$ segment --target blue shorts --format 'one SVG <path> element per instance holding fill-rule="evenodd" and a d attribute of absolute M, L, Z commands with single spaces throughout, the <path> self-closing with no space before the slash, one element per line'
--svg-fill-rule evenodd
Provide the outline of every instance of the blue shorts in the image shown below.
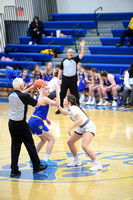
<path fill-rule="evenodd" d="M 49 132 L 49 130 L 45 124 L 44 123 L 42 119 L 40 118 L 35 117 L 31 116 L 28 122 L 30 126 L 32 133 L 35 134 L 39 136 L 43 134 L 44 132 L 47 133 Z"/>
<path fill-rule="evenodd" d="M 84 79 L 81 79 L 79 83 L 78 90 L 78 92 L 81 92 L 85 90 L 86 82 Z"/>

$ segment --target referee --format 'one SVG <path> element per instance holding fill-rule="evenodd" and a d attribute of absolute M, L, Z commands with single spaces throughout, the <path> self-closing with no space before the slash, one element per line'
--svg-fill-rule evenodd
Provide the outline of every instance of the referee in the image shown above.
<path fill-rule="evenodd" d="M 18 161 L 21 148 L 21 145 L 23 142 L 28 152 L 30 157 L 33 164 L 33 173 L 37 173 L 47 168 L 47 165 L 41 165 L 40 162 L 34 143 L 29 125 L 26 121 L 26 117 L 27 109 L 28 105 L 36 106 L 38 102 L 23 91 L 24 87 L 24 83 L 22 78 L 15 78 L 13 81 L 13 85 L 14 91 L 9 94 L 9 122 L 8 124 L 11 137 L 11 172 L 10 177 L 13 177 L 21 174 L 21 173 L 18 169 Z M 42 95 L 41 93 L 40 96 Z"/>
<path fill-rule="evenodd" d="M 78 105 L 79 103 L 78 91 L 77 82 L 77 63 L 83 58 L 84 54 L 84 50 L 85 40 L 83 40 L 80 42 L 81 50 L 81 54 L 75 57 L 73 57 L 73 49 L 68 49 L 67 51 L 67 55 L 68 57 L 63 59 L 61 63 L 60 69 L 59 70 L 58 79 L 60 80 L 63 71 L 63 74 L 61 88 L 60 98 L 61 100 L 61 105 L 63 108 L 63 99 L 65 98 L 68 88 L 70 89 L 71 94 L 75 96 L 77 100 Z M 60 114 L 60 112 L 58 109 L 55 114 Z"/>

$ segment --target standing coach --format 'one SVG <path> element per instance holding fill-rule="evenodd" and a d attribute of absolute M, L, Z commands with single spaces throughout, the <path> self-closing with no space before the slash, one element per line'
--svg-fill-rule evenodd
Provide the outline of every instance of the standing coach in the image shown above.
<path fill-rule="evenodd" d="M 22 78 L 15 78 L 13 81 L 13 85 L 14 91 L 9 94 L 9 124 L 8 122 L 11 139 L 11 172 L 10 176 L 13 177 L 21 174 L 18 167 L 18 161 L 22 143 L 24 143 L 25 146 L 29 154 L 31 160 L 33 164 L 33 173 L 37 173 L 47 168 L 47 165 L 41 165 L 40 162 L 34 143 L 32 136 L 32 135 L 29 124 L 26 121 L 26 117 L 27 109 L 28 105 L 37 106 L 38 102 L 23 91 L 24 89 L 24 83 Z M 38 101 L 39 101 L 42 95 L 40 90 L 40 93 Z"/>
<path fill-rule="evenodd" d="M 83 58 L 84 54 L 85 39 L 80 42 L 81 50 L 81 54 L 75 57 L 73 57 L 73 49 L 68 49 L 67 51 L 67 55 L 68 57 L 63 59 L 61 63 L 60 69 L 59 70 L 58 79 L 60 80 L 63 71 L 63 74 L 61 88 L 60 98 L 61 100 L 61 107 L 63 107 L 63 99 L 65 98 L 68 88 L 70 89 L 71 94 L 75 96 L 77 100 L 78 105 L 79 103 L 78 91 L 77 82 L 77 63 Z M 55 114 L 59 114 L 60 112 L 58 109 Z"/>

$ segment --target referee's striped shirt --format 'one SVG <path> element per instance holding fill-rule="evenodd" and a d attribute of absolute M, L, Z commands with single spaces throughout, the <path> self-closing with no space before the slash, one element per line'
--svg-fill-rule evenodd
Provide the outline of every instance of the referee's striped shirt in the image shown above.
<path fill-rule="evenodd" d="M 28 109 L 28 105 L 32 105 L 34 107 L 36 106 L 37 102 L 38 101 L 31 97 L 30 96 L 30 95 L 23 93 L 17 90 L 14 91 L 9 94 L 9 119 L 13 120 L 14 121 L 19 121 L 26 120 L 27 111 Z"/>

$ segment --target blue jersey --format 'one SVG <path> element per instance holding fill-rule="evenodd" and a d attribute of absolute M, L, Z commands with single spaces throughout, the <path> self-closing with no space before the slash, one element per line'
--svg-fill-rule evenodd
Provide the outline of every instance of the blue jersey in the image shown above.
<path fill-rule="evenodd" d="M 120 80 L 120 76 L 113 74 L 116 85 L 120 85 L 123 84 L 121 78 Z M 110 82 L 107 78 L 107 82 L 104 81 L 104 85 L 109 86 L 112 84 Z"/>
<path fill-rule="evenodd" d="M 42 76 L 41 72 L 38 74 L 35 73 L 35 79 L 42 79 Z"/>
<path fill-rule="evenodd" d="M 39 117 L 44 120 L 46 120 L 49 108 L 49 104 L 48 104 L 44 106 L 42 105 L 41 105 L 35 108 L 34 113 L 33 111 L 33 115 Z"/>
<path fill-rule="evenodd" d="M 100 84 L 99 76 L 97 74 L 97 77 L 94 77 L 94 80 L 95 84 Z"/>
<path fill-rule="evenodd" d="M 50 81 L 53 77 L 53 69 L 50 75 L 49 73 L 44 74 L 44 81 Z"/>
<path fill-rule="evenodd" d="M 92 76 L 88 75 L 88 80 L 91 81 L 92 81 Z"/>
<path fill-rule="evenodd" d="M 21 76 L 18 78 L 22 78 L 25 83 L 29 83 L 30 81 L 30 77 L 28 75 L 27 77 L 23 79 L 23 77 Z"/>
<path fill-rule="evenodd" d="M 85 77 L 84 72 L 82 73 L 79 72 L 78 74 L 79 80 L 86 78 Z"/>
<path fill-rule="evenodd" d="M 49 107 L 48 103 L 46 106 L 41 105 L 35 108 L 35 111 L 34 111 L 32 116 L 30 118 L 28 123 L 29 123 L 31 130 L 33 134 L 37 134 L 39 136 L 40 134 L 40 136 L 45 133 L 48 133 L 49 131 L 48 127 L 44 124 L 43 120 L 46 120 L 49 108 Z"/>

